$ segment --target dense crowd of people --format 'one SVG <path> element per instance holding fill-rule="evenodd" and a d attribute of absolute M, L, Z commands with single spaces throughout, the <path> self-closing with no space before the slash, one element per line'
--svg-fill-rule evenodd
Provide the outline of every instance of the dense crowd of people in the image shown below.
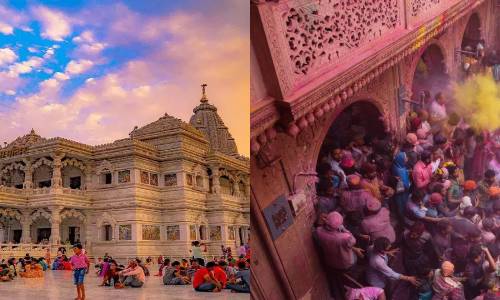
<path fill-rule="evenodd" d="M 317 200 L 316 209 L 318 215 L 314 230 L 314 236 L 326 267 L 335 299 L 431 299 L 435 300 L 482 299 L 499 299 L 500 213 L 500 131 L 480 131 L 470 127 L 463 118 L 447 110 L 445 97 L 439 92 L 433 101 L 428 101 L 423 108 L 409 114 L 407 134 L 401 141 L 389 134 L 381 136 L 370 136 L 358 128 L 351 133 L 352 139 L 343 144 L 333 140 L 326 142 L 318 166 Z"/>

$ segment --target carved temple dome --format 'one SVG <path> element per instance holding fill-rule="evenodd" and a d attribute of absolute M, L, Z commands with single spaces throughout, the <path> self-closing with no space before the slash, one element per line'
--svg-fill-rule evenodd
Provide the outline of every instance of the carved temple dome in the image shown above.
<path fill-rule="evenodd" d="M 15 140 L 5 146 L 3 149 L 7 149 L 22 148 L 31 146 L 38 143 L 46 141 L 46 139 L 37 134 L 34 130 L 33 128 L 29 133 L 21 137 L 16 138 Z"/>
<path fill-rule="evenodd" d="M 172 132 L 176 133 L 184 130 L 192 133 L 201 137 L 201 135 L 194 127 L 180 119 L 176 118 L 165 113 L 165 115 L 158 119 L 158 120 L 139 128 L 136 127 L 130 134 L 130 137 L 133 138 L 141 139 L 154 137 L 162 135 L 166 133 Z"/>
<path fill-rule="evenodd" d="M 209 104 L 208 101 L 205 90 L 206 84 L 202 84 L 203 92 L 200 102 L 202 103 L 193 109 L 194 114 L 191 118 L 189 123 L 197 129 L 201 131 L 210 144 L 210 148 L 228 155 L 238 155 L 237 147 L 234 139 L 231 135 L 227 127 L 217 112 L 217 108 L 213 105 Z"/>

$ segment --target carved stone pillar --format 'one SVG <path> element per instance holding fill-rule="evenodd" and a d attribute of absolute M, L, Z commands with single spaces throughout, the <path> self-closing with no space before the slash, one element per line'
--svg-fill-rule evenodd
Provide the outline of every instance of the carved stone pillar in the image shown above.
<path fill-rule="evenodd" d="M 64 156 L 64 154 L 58 153 L 54 155 L 53 156 L 53 172 L 51 186 L 53 188 L 58 188 L 62 187 L 62 177 L 61 173 L 62 163 L 62 159 Z"/>
<path fill-rule="evenodd" d="M 31 236 L 30 227 L 32 223 L 31 214 L 31 210 L 22 210 L 21 213 L 22 213 L 21 224 L 22 228 L 21 243 L 31 243 Z"/>
<path fill-rule="evenodd" d="M 23 186 L 24 189 L 31 189 L 33 186 L 32 179 L 33 173 L 31 161 L 30 159 L 26 159 L 25 161 L 26 165 L 24 172 L 25 174 Z"/>
<path fill-rule="evenodd" d="M 220 194 L 220 189 L 219 172 L 218 167 L 213 167 L 212 170 L 212 176 L 211 174 L 212 180 L 212 193 L 215 194 Z"/>
<path fill-rule="evenodd" d="M 60 226 L 61 220 L 60 213 L 63 207 L 61 206 L 52 206 L 54 207 L 50 207 L 51 211 L 51 235 L 50 239 L 52 244 L 60 244 Z"/>

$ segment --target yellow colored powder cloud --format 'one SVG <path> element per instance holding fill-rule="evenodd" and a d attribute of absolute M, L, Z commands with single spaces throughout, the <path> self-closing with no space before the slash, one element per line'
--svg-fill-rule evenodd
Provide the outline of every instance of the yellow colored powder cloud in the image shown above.
<path fill-rule="evenodd" d="M 500 85 L 495 82 L 492 76 L 477 75 L 470 78 L 463 83 L 454 85 L 453 90 L 455 101 L 455 111 L 467 121 L 471 126 L 477 130 L 495 130 L 500 127 Z"/>

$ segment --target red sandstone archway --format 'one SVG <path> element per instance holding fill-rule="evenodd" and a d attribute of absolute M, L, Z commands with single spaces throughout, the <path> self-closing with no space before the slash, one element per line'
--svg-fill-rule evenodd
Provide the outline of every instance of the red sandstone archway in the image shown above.
<path fill-rule="evenodd" d="M 449 87 L 449 78 L 447 71 L 444 54 L 441 48 L 437 44 L 433 43 L 425 49 L 418 59 L 413 76 L 412 87 L 412 100 L 419 102 L 421 101 L 424 92 L 428 91 L 432 97 L 438 92 L 445 92 Z"/>
<path fill-rule="evenodd" d="M 355 135 L 362 134 L 365 138 L 366 141 L 376 137 L 380 138 L 385 135 L 385 125 L 381 117 L 381 113 L 376 105 L 367 100 L 360 100 L 362 101 L 357 101 L 344 108 L 335 118 L 329 127 L 323 140 L 317 159 L 319 163 L 324 154 L 335 146 L 345 147 L 352 140 Z"/>

